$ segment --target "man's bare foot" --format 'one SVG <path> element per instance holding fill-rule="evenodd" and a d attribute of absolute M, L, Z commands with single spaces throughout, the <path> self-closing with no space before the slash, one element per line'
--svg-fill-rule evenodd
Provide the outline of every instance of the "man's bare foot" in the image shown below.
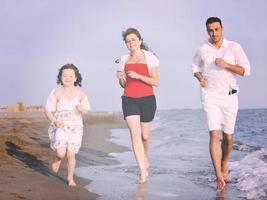
<path fill-rule="evenodd" d="M 68 179 L 67 184 L 69 185 L 67 186 L 74 187 L 76 186 L 76 184 L 73 179 Z"/>
<path fill-rule="evenodd" d="M 228 182 L 228 165 L 227 161 L 225 162 L 222 161 L 221 171 L 222 173 L 223 178 L 225 182 Z"/>
<path fill-rule="evenodd" d="M 217 177 L 217 189 L 220 189 L 221 190 L 222 188 L 223 190 L 226 184 L 223 178 L 223 177 L 219 179 Z"/>
<path fill-rule="evenodd" d="M 226 198 L 227 192 L 227 184 L 223 189 L 219 190 L 217 190 L 216 197 L 215 199 L 218 200 L 224 200 Z"/>
<path fill-rule="evenodd" d="M 61 162 L 62 161 L 58 159 L 52 163 L 51 168 L 54 173 L 58 173 L 60 166 Z"/>

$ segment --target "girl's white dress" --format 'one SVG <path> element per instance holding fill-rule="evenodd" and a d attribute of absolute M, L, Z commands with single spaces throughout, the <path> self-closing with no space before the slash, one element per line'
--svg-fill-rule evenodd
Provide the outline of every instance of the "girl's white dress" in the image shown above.
<path fill-rule="evenodd" d="M 49 127 L 48 132 L 50 141 L 50 145 L 53 150 L 55 150 L 61 147 L 67 147 L 67 149 L 77 154 L 81 145 L 83 133 L 83 125 L 82 116 L 80 112 L 75 107 L 81 103 L 84 109 L 88 110 L 92 109 L 86 96 L 81 102 L 78 96 L 72 99 L 73 100 L 68 100 L 63 97 L 57 100 L 54 94 L 55 89 L 53 89 L 49 96 L 47 100 L 46 106 L 46 110 L 54 113 L 54 117 L 62 121 L 63 123 L 63 127 L 57 129 L 52 123 Z"/>

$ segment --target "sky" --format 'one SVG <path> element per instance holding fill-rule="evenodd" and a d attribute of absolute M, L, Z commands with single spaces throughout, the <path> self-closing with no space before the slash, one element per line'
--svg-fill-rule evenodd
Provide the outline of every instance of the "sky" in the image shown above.
<path fill-rule="evenodd" d="M 192 58 L 198 48 L 208 37 L 205 26 L 206 19 L 211 16 L 221 17 L 224 28 L 224 35 L 226 39 L 235 41 L 241 44 L 251 63 L 251 76 L 238 78 L 240 88 L 239 97 L 240 108 L 267 108 L 267 0 L 226 0 L 222 1 L 214 0 L 134 0 L 43 0 L 0 0 L 0 82 L 0 106 L 11 105 L 21 101 L 28 105 L 44 105 L 51 90 L 56 87 L 56 78 L 60 67 L 67 63 L 74 63 L 79 69 L 83 78 L 82 87 L 90 101 L 93 111 L 121 111 L 121 97 L 123 90 L 119 85 L 115 75 L 118 65 L 113 61 L 128 52 L 120 34 L 129 27 L 135 27 L 140 31 L 145 42 L 159 58 L 160 62 L 159 72 L 160 80 L 160 86 L 154 89 L 157 99 L 158 109 L 190 109 L 201 108 L 199 86 L 191 72 L 191 66 Z"/>

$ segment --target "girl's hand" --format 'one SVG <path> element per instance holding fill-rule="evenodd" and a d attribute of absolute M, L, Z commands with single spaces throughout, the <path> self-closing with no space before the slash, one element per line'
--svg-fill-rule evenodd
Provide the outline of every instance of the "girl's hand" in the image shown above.
<path fill-rule="evenodd" d="M 81 104 L 80 104 L 76 106 L 76 109 L 81 113 L 83 113 L 84 110 Z"/>
<path fill-rule="evenodd" d="M 84 108 L 81 104 L 80 104 L 76 106 L 77 111 L 84 115 L 88 113 L 90 111 L 85 109 Z"/>
<path fill-rule="evenodd" d="M 127 72 L 127 76 L 128 76 L 133 79 L 141 80 L 142 76 L 139 74 L 133 71 L 129 71 Z"/>
<path fill-rule="evenodd" d="M 62 121 L 56 119 L 53 123 L 56 128 L 62 128 L 64 124 L 63 123 Z"/>

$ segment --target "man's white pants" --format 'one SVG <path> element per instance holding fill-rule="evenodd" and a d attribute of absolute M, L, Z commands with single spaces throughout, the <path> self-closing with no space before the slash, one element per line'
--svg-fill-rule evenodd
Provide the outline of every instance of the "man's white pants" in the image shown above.
<path fill-rule="evenodd" d="M 234 132 L 235 125 L 238 108 L 238 98 L 237 94 L 228 95 L 222 96 L 214 96 L 206 94 L 202 94 L 202 102 L 203 108 L 206 114 L 207 123 L 208 125 L 209 131 L 218 130 L 220 130 L 228 134 L 233 134 Z"/>

